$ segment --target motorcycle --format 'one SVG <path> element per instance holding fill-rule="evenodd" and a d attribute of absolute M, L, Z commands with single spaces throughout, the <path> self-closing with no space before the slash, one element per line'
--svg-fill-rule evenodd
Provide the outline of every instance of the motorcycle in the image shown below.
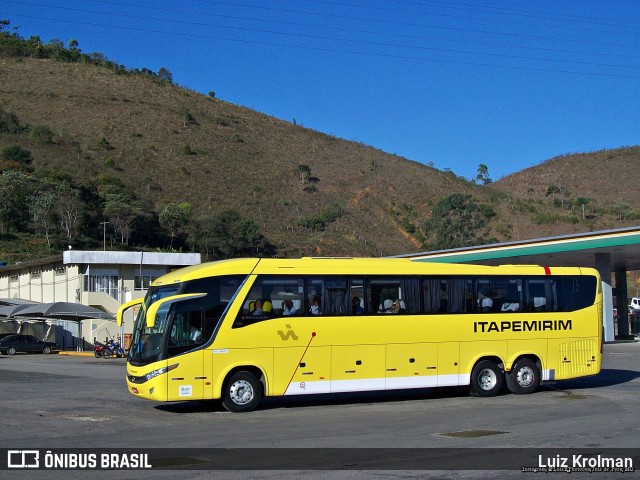
<path fill-rule="evenodd" d="M 103 355 L 103 351 L 105 347 L 102 345 L 97 344 L 95 345 L 94 346 L 94 354 L 96 358 L 101 358 Z"/>
<path fill-rule="evenodd" d="M 110 340 L 107 344 L 101 351 L 103 358 L 110 358 L 111 356 L 115 356 L 118 358 L 122 358 L 125 356 L 125 352 L 119 342 L 112 340 Z"/>

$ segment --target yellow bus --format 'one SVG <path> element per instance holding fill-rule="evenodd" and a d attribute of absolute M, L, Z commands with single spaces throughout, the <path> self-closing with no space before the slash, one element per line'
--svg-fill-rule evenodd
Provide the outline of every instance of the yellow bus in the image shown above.
<path fill-rule="evenodd" d="M 226 409 L 237 412 L 254 410 L 263 396 L 274 396 L 454 386 L 469 386 L 473 395 L 496 396 L 505 386 L 515 394 L 533 393 L 542 381 L 566 379 L 597 374 L 601 367 L 602 339 L 602 295 L 599 275 L 595 269 L 509 265 L 497 267 L 416 262 L 409 259 L 328 258 L 220 260 L 219 261 L 176 270 L 154 281 L 145 298 L 125 303 L 116 314 L 120 324 L 126 310 L 138 306 L 127 364 L 127 387 L 132 395 L 156 401 L 220 399 Z"/>

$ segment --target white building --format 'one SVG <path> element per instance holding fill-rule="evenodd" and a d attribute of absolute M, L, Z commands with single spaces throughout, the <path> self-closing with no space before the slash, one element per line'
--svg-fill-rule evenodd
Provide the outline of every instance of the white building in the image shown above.
<path fill-rule="evenodd" d="M 160 276 L 178 268 L 201 263 L 201 255 L 197 253 L 121 252 L 111 251 L 83 251 L 67 250 L 61 255 L 38 261 L 26 262 L 0 268 L 0 298 L 28 300 L 34 302 L 72 302 L 90 306 L 114 315 L 121 304 L 133 299 L 144 296 L 151 282 Z M 86 320 L 76 325 L 77 331 L 72 335 L 84 338 L 84 345 L 78 345 L 85 348 L 94 342 L 94 337 L 103 342 L 105 338 L 132 332 L 132 316 L 126 320 L 122 329 L 116 330 L 115 321 L 99 320 Z M 64 328 L 75 328 L 68 321 Z"/>

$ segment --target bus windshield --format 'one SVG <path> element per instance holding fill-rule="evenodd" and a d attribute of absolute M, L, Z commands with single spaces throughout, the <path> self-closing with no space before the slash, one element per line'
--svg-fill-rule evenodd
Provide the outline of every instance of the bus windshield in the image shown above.
<path fill-rule="evenodd" d="M 159 311 L 154 327 L 150 328 L 146 326 L 146 312 L 152 304 L 164 298 L 176 295 L 180 292 L 182 284 L 170 285 L 172 286 L 154 287 L 150 288 L 144 300 L 142 308 L 138 312 L 134 326 L 131 347 L 129 353 L 129 361 L 135 364 L 146 364 L 150 362 L 155 361 L 159 358 L 162 337 L 165 332 L 168 306 Z"/>
<path fill-rule="evenodd" d="M 129 353 L 129 362 L 134 365 L 145 365 L 166 358 L 181 354 L 208 344 L 212 338 L 220 319 L 245 278 L 244 274 L 204 278 L 165 286 L 151 287 L 137 316 L 134 327 L 131 347 Z M 158 310 L 153 327 L 147 327 L 146 313 L 151 305 L 165 298 L 181 294 L 205 294 L 200 297 L 173 303 L 165 303 Z"/>

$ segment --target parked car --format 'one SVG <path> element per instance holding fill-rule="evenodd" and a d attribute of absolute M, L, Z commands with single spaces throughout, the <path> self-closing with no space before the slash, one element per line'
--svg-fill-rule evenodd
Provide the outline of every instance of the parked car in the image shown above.
<path fill-rule="evenodd" d="M 43 341 L 38 339 L 32 335 L 25 335 L 15 334 L 4 337 L 0 341 L 0 353 L 5 354 L 12 355 L 18 352 L 40 353 L 49 354 L 53 350 L 57 350 L 57 345 L 53 342 Z"/>

